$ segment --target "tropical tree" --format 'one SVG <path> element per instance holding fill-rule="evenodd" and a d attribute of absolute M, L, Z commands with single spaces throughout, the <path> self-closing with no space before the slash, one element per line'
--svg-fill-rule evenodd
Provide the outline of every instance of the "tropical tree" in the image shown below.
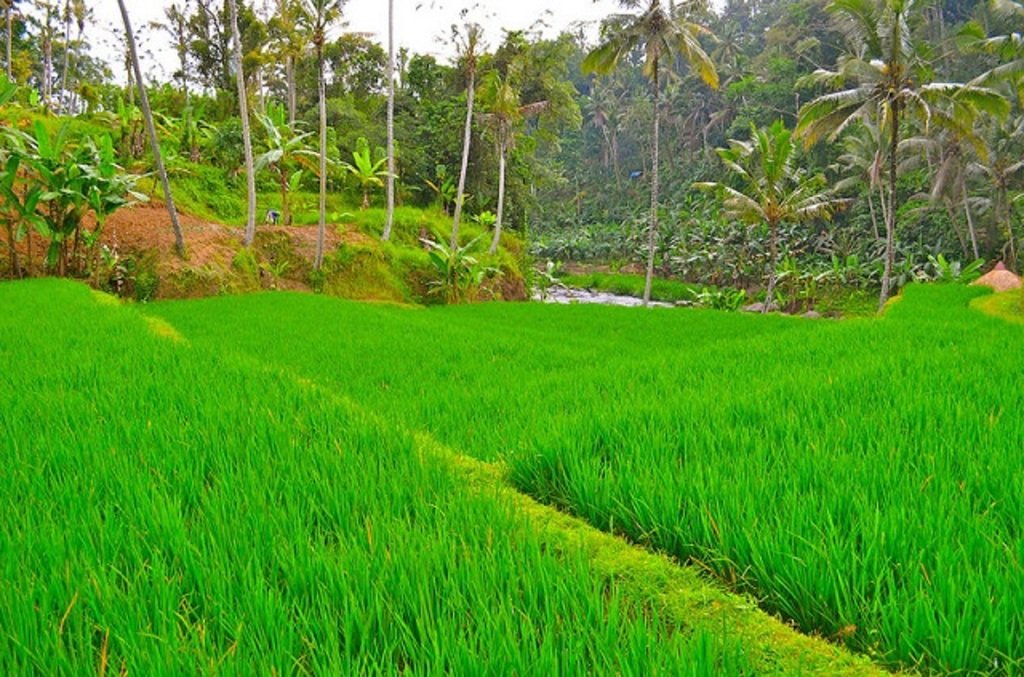
<path fill-rule="evenodd" d="M 303 9 L 299 0 L 277 0 L 277 11 L 268 24 L 275 46 L 274 52 L 283 62 L 285 74 L 286 98 L 289 125 L 295 125 L 297 113 L 296 65 L 304 50 L 305 38 L 301 29 L 303 24 Z"/>
<path fill-rule="evenodd" d="M 484 118 L 493 129 L 499 164 L 497 211 L 494 227 L 494 233 L 489 253 L 496 252 L 499 244 L 503 220 L 505 198 L 507 154 L 514 140 L 514 127 L 522 118 L 519 92 L 514 83 L 515 63 L 504 78 L 497 70 L 488 73 L 481 92 L 486 108 Z"/>
<path fill-rule="evenodd" d="M 819 218 L 829 218 L 843 203 L 842 199 L 835 198 L 827 188 L 825 177 L 820 174 L 810 174 L 798 165 L 797 148 L 792 132 L 779 120 L 765 130 L 751 126 L 750 141 L 730 140 L 728 148 L 717 149 L 724 164 L 742 186 L 738 189 L 724 183 L 706 182 L 695 184 L 699 189 L 719 191 L 724 195 L 723 206 L 728 217 L 755 226 L 767 225 L 769 231 L 769 255 L 768 280 L 763 312 L 767 312 L 773 304 L 779 258 L 779 228 L 785 224 L 793 224 Z"/>
<path fill-rule="evenodd" d="M 465 188 L 470 152 L 476 81 L 480 43 L 482 35 L 482 29 L 478 24 L 470 23 L 464 27 L 464 35 L 456 36 L 467 84 L 466 96 L 467 108 L 464 130 L 461 166 L 455 201 L 450 247 L 454 252 L 458 247 L 458 236 L 465 196 Z"/>
<path fill-rule="evenodd" d="M 341 162 L 340 166 L 346 172 L 353 176 L 359 184 L 362 191 L 362 201 L 361 208 L 365 210 L 369 207 L 369 192 L 372 188 L 384 186 L 384 180 L 389 174 L 386 169 L 387 157 L 380 157 L 374 159 L 366 137 L 360 137 L 357 141 L 357 148 L 352 152 L 353 163 Z"/>
<path fill-rule="evenodd" d="M 71 27 L 74 22 L 78 29 L 78 40 L 75 47 L 80 45 L 87 17 L 90 12 L 86 6 L 84 0 L 65 0 L 63 18 L 65 22 L 64 49 L 60 88 L 62 97 L 60 111 L 65 114 L 70 108 L 72 98 L 69 88 L 70 80 L 69 76 L 73 68 L 72 54 Z"/>
<path fill-rule="evenodd" d="M 248 106 L 248 97 L 243 68 L 242 49 L 241 38 L 238 25 L 238 16 L 236 0 L 227 0 L 230 17 L 233 46 L 233 58 L 242 131 L 242 136 L 247 188 L 247 218 L 244 239 L 245 246 L 249 246 L 253 241 L 255 234 L 256 206 L 256 194 L 254 164 Z"/>
<path fill-rule="evenodd" d="M 989 244 L 994 245 L 1001 237 L 1004 244 L 1001 254 L 1004 260 L 1012 267 L 1016 267 L 1020 261 L 1012 221 L 1012 204 L 1014 200 L 1010 193 L 1015 183 L 1024 172 L 1024 160 L 1020 159 L 1024 148 L 1024 115 L 1015 115 L 997 125 L 987 146 L 992 150 L 987 156 L 969 164 L 968 171 L 972 176 L 979 177 L 991 188 L 991 196 L 980 200 L 981 204 L 987 207 L 990 215 Z"/>
<path fill-rule="evenodd" d="M 925 163 L 931 168 L 931 190 L 928 197 L 932 203 L 943 205 L 961 243 L 964 256 L 972 255 L 976 261 L 980 256 L 979 241 L 969 189 L 970 168 L 973 163 L 971 145 L 951 130 L 941 130 L 931 135 L 922 134 L 908 138 L 900 144 L 900 152 L 907 157 L 900 165 L 906 167 L 916 167 Z M 966 225 L 966 236 L 962 233 L 956 213 L 958 209 L 963 209 Z M 980 157 L 987 157 L 987 150 L 982 149 Z"/>
<path fill-rule="evenodd" d="M 179 71 L 173 75 L 180 81 L 186 108 L 190 107 L 190 99 L 188 58 L 190 46 L 190 37 L 188 29 L 188 13 L 190 0 L 184 0 L 182 7 L 174 2 L 164 9 L 164 21 L 153 22 L 153 27 L 165 32 L 172 41 L 174 49 L 179 61 Z"/>
<path fill-rule="evenodd" d="M 292 218 L 290 203 L 290 195 L 300 184 L 303 173 L 301 165 L 318 156 L 308 148 L 308 142 L 311 132 L 300 133 L 295 126 L 287 123 L 285 110 L 279 106 L 271 106 L 266 114 L 257 116 L 266 133 L 266 150 L 256 159 L 254 168 L 257 173 L 269 167 L 277 180 L 281 196 L 282 214 L 282 225 L 292 225 Z"/>
<path fill-rule="evenodd" d="M 136 43 L 129 16 L 124 0 L 117 0 L 125 29 L 125 38 L 128 45 L 131 63 L 135 76 L 135 81 L 138 87 L 141 106 L 157 172 L 160 178 L 166 205 L 170 218 L 175 237 L 176 251 L 180 257 L 185 258 L 185 244 L 170 186 L 153 120 L 152 114 L 137 52 Z"/>
<path fill-rule="evenodd" d="M 246 165 L 246 234 L 244 242 L 247 248 L 256 236 L 256 173 L 253 169 L 253 143 L 252 132 L 249 127 L 249 94 L 246 88 L 246 76 L 242 66 L 242 37 L 239 32 L 239 8 L 236 0 L 227 0 L 227 9 L 230 15 L 231 29 L 231 59 L 234 63 L 234 79 L 239 89 L 239 115 L 242 119 L 242 147 Z"/>
<path fill-rule="evenodd" d="M 382 235 L 382 240 L 386 241 L 390 239 L 394 218 L 395 196 L 395 149 L 394 126 L 395 81 L 394 7 L 394 0 L 388 0 L 388 61 L 387 72 L 388 88 L 387 111 L 387 139 L 386 216 L 384 229 Z"/>
<path fill-rule="evenodd" d="M 317 271 L 322 267 L 326 226 L 327 160 L 327 129 L 326 84 L 324 65 L 324 50 L 326 42 L 326 33 L 329 27 L 341 17 L 341 10 L 345 0 L 303 0 L 300 22 L 309 30 L 316 57 L 318 81 L 319 123 L 319 204 L 318 233 L 314 266 Z"/>
<path fill-rule="evenodd" d="M 844 151 L 837 159 L 838 167 L 846 176 L 835 184 L 836 193 L 854 192 L 866 195 L 872 227 L 872 235 L 875 241 L 881 240 L 879 225 L 878 211 L 882 210 L 882 218 L 884 222 L 887 205 L 882 178 L 884 172 L 886 141 L 882 139 L 877 125 L 871 119 L 863 119 L 861 124 L 844 137 Z M 876 208 L 874 194 L 878 192 L 880 207 Z"/>
<path fill-rule="evenodd" d="M 884 305 L 891 291 L 895 254 L 896 205 L 900 155 L 901 125 L 908 116 L 919 118 L 929 130 L 932 125 L 953 130 L 963 138 L 974 137 L 972 126 L 979 110 L 1005 115 L 1009 104 L 996 92 L 978 85 L 929 81 L 932 72 L 927 57 L 928 51 L 915 34 L 928 0 L 833 0 L 828 9 L 840 17 L 851 51 L 840 60 L 836 71 L 820 69 L 807 78 L 807 82 L 838 86 L 853 82 L 852 87 L 820 96 L 801 108 L 797 130 L 809 147 L 824 137 L 835 139 L 854 122 L 863 119 L 873 120 L 888 137 L 888 202 L 886 214 L 885 262 L 880 295 L 880 308 Z"/>
<path fill-rule="evenodd" d="M 665 70 L 670 70 L 677 54 L 693 68 L 705 83 L 714 88 L 718 87 L 718 76 L 714 65 L 700 43 L 701 36 L 710 34 L 707 28 L 689 20 L 682 9 L 671 2 L 667 8 L 662 0 L 619 0 L 619 6 L 628 10 L 641 9 L 639 14 L 618 14 L 605 19 L 601 44 L 587 55 L 582 65 L 584 73 L 609 74 L 635 50 L 642 48 L 644 56 L 643 74 L 649 78 L 653 102 L 651 148 L 651 202 L 648 232 L 648 257 L 643 301 L 645 305 L 650 302 L 658 229 L 660 122 L 660 80 Z"/>

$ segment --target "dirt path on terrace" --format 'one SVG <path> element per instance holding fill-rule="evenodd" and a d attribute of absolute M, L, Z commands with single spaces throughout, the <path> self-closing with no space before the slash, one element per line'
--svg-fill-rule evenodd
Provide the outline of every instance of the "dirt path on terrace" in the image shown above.
<path fill-rule="evenodd" d="M 179 220 L 186 246 L 187 260 L 183 261 L 176 253 L 174 236 L 169 215 L 162 202 L 153 201 L 149 203 L 124 208 L 114 213 L 105 225 L 102 241 L 112 248 L 116 243 L 119 253 L 137 253 L 153 251 L 157 253 L 161 268 L 174 272 L 186 267 L 200 267 L 205 265 L 230 262 L 242 245 L 243 228 L 211 222 L 179 212 Z M 286 233 L 298 254 L 312 262 L 316 252 L 317 226 L 270 226 L 257 224 L 257 232 Z M 340 244 L 366 244 L 373 239 L 347 226 L 328 224 L 325 234 L 325 252 L 333 251 Z"/>

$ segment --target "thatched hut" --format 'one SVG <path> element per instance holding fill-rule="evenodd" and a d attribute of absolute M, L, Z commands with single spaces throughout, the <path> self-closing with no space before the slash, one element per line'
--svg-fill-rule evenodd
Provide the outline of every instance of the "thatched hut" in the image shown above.
<path fill-rule="evenodd" d="M 974 285 L 987 286 L 993 289 L 997 292 L 1003 292 L 1021 288 L 1022 284 L 1021 277 L 1006 268 L 1007 267 L 1000 261 L 992 270 L 972 283 Z"/>

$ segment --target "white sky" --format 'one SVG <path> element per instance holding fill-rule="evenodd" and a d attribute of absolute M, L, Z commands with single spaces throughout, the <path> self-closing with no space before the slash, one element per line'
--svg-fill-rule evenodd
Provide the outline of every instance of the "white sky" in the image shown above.
<path fill-rule="evenodd" d="M 616 0 L 394 0 L 396 45 L 418 53 L 431 54 L 443 59 L 453 53 L 448 41 L 451 24 L 460 22 L 459 14 L 462 9 L 470 9 L 469 17 L 483 26 L 486 45 L 492 49 L 501 41 L 503 29 L 526 29 L 539 26 L 547 36 L 555 34 L 577 22 L 587 22 L 593 27 L 604 16 L 617 10 Z M 173 0 L 128 0 L 127 4 L 134 30 L 142 34 L 144 70 L 165 80 L 175 68 L 175 58 L 163 33 L 150 31 L 147 39 L 145 25 L 163 18 L 163 8 Z M 347 31 L 372 33 L 372 38 L 385 45 L 387 33 L 387 0 L 348 0 L 343 13 Z M 102 30 L 100 39 L 92 41 L 93 53 L 109 61 L 116 60 L 119 52 L 111 29 L 122 26 L 116 0 L 96 0 L 92 5 L 97 24 Z M 120 63 L 112 63 L 113 72 L 123 79 L 123 68 Z M 258 7 L 269 0 L 257 0 Z"/>

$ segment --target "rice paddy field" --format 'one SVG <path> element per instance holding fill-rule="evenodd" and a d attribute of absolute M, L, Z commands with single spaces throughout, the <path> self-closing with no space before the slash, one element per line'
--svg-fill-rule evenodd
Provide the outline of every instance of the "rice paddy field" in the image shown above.
<path fill-rule="evenodd" d="M 865 674 L 882 667 L 936 673 L 1016 674 L 1024 670 L 1024 417 L 1024 328 L 971 308 L 980 291 L 954 286 L 909 287 L 883 318 L 830 321 L 692 310 L 495 304 L 425 309 L 360 304 L 307 295 L 277 293 L 125 307 L 70 283 L 45 281 L 1 285 L 0 500 L 8 507 L 0 526 L 0 666 L 7 671 L 380 672 L 694 674 Z"/>

